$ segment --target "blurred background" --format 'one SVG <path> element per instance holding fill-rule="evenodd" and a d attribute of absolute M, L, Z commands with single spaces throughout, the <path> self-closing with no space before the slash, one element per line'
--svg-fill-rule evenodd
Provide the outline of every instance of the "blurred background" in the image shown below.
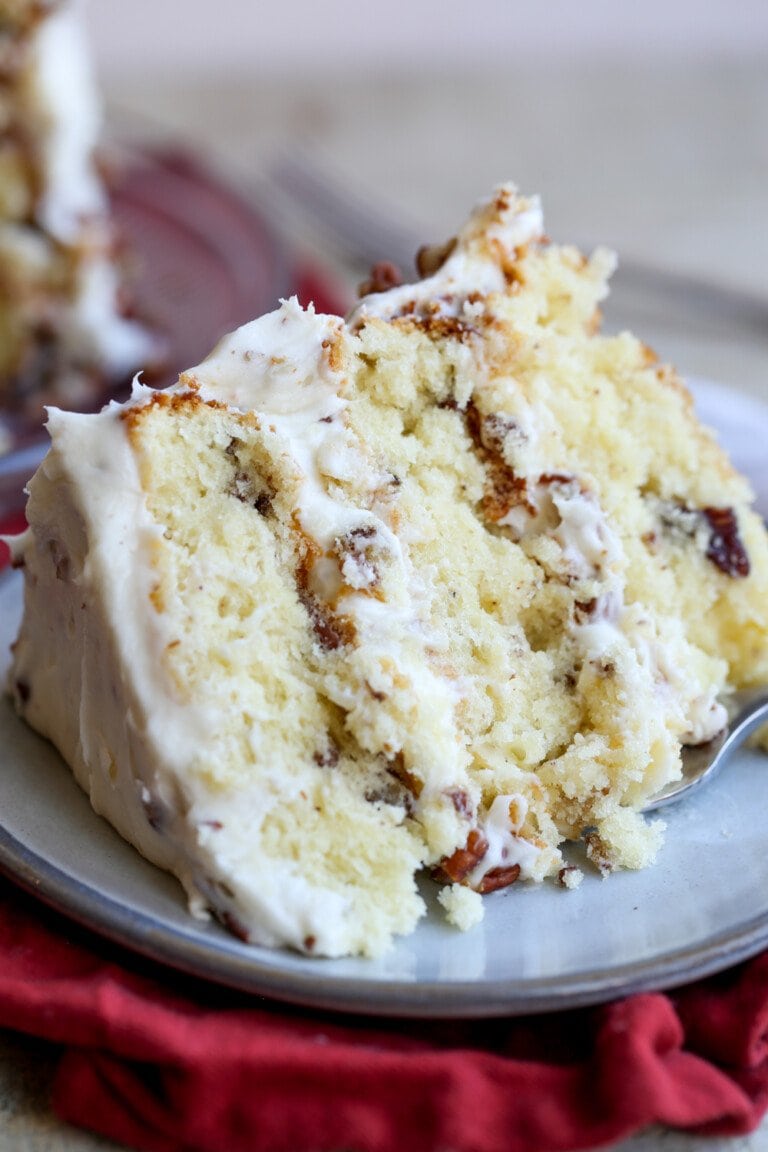
<path fill-rule="evenodd" d="M 213 76 L 228 66 L 277 74 L 296 69 L 334 76 L 337 68 L 365 73 L 372 67 L 390 68 L 498 64 L 510 68 L 516 50 L 548 57 L 608 51 L 626 57 L 647 54 L 707 56 L 765 46 L 768 16 L 763 0 L 649 0 L 640 5 L 606 0 L 544 0 L 538 4 L 516 0 L 479 0 L 470 7 L 451 0 L 415 0 L 368 6 L 346 0 L 298 0 L 281 5 L 239 0 L 221 0 L 214 6 L 190 4 L 188 0 L 166 0 L 161 4 L 135 0 L 128 6 L 119 0 L 98 0 L 92 15 L 95 39 L 105 67 L 132 70 L 139 54 L 147 68 L 192 67 Z"/>
<path fill-rule="evenodd" d="M 371 255 L 399 257 L 418 242 L 447 238 L 476 200 L 505 178 L 543 197 L 549 235 L 587 246 L 602 242 L 618 250 L 629 279 L 617 279 L 616 304 L 653 342 L 689 370 L 738 377 L 752 390 L 765 392 L 768 346 L 768 4 L 763 0 L 647 0 L 641 5 L 602 0 L 553 0 L 531 5 L 508 0 L 417 0 L 375 6 L 338 0 L 268 4 L 229 0 L 203 5 L 181 0 L 92 0 L 86 11 L 110 128 L 124 138 L 186 145 L 202 154 L 225 178 L 263 206 L 301 255 L 317 259 L 347 294 Z M 338 223 L 297 205 L 288 185 L 307 184 L 307 168 L 335 201 L 350 222 L 361 203 L 375 220 L 357 220 L 357 236 L 340 237 Z M 648 300 L 640 264 L 678 277 Z M 358 234 L 366 229 L 376 251 L 367 251 Z M 708 286 L 728 289 L 732 296 L 707 295 Z M 692 313 L 680 330 L 678 306 Z"/>

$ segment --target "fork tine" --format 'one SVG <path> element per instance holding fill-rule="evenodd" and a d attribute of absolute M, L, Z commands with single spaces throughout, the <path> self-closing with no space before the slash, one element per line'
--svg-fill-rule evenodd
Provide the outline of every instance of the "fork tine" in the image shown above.
<path fill-rule="evenodd" d="M 734 692 L 727 702 L 730 718 L 728 727 L 707 744 L 683 748 L 682 777 L 667 786 L 642 807 L 645 813 L 657 810 L 679 799 L 712 778 L 749 736 L 768 722 L 768 689 L 764 686 Z"/>

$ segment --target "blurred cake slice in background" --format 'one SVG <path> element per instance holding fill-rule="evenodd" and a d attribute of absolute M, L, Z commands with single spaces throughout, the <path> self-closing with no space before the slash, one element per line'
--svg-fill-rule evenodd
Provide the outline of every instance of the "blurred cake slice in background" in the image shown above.
<path fill-rule="evenodd" d="M 0 0 L 0 407 L 7 413 L 37 420 L 43 403 L 53 401 L 66 407 L 87 407 L 104 395 L 104 390 L 157 359 L 158 345 L 145 328 L 129 316 L 107 196 L 93 156 L 100 131 L 100 111 L 78 5 L 67 0 Z"/>

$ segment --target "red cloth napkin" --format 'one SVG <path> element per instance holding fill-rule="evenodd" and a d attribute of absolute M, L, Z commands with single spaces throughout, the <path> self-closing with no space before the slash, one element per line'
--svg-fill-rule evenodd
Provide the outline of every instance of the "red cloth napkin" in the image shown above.
<path fill-rule="evenodd" d="M 54 1107 L 63 1119 L 134 1148 L 158 1152 L 445 1152 L 568 1152 L 618 1140 L 655 1123 L 713 1134 L 740 1134 L 755 1128 L 768 1108 L 768 954 L 675 993 L 637 995 L 603 1007 L 537 1017 L 469 1022 L 386 1021 L 304 1011 L 219 989 L 154 966 L 83 931 L 0 878 L 0 1025 L 57 1043 L 63 1048 L 54 1086 Z M 302 298 L 321 294 L 311 275 L 304 278 Z M 19 530 L 24 522 L 19 518 L 2 530 Z"/>
<path fill-rule="evenodd" d="M 2 881 L 0 885 L 0 1024 L 64 1046 L 54 1085 L 54 1107 L 63 1119 L 135 1148 L 163 1152 L 402 1152 L 403 1148 L 424 1152 L 564 1152 L 619 1139 L 654 1123 L 720 1134 L 744 1133 L 756 1125 L 768 1106 L 768 954 L 721 975 L 673 994 L 640 994 L 603 1007 L 539 1017 L 468 1022 L 383 1021 L 301 1011 L 202 984 L 157 968 L 85 933 Z"/>

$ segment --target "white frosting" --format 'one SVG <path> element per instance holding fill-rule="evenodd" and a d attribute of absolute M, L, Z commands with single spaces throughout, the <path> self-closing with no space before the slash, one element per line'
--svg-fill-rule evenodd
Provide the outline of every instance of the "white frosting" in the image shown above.
<path fill-rule="evenodd" d="M 704 687 L 688 671 L 682 672 L 685 663 L 679 656 L 685 644 L 682 627 L 679 622 L 667 620 L 663 639 L 651 630 L 650 622 L 642 618 L 639 625 L 633 628 L 632 637 L 641 666 L 656 686 L 658 693 L 666 697 L 667 706 L 678 718 L 679 738 L 682 744 L 694 745 L 709 742 L 728 724 L 727 708 L 718 700 L 716 687 Z"/>
<path fill-rule="evenodd" d="M 477 888 L 488 873 L 496 869 L 507 869 L 518 865 L 520 869 L 520 879 L 540 879 L 540 866 L 546 851 L 519 835 L 528 811 L 528 804 L 523 796 L 515 794 L 496 796 L 480 826 L 488 845 L 486 853 L 466 879 L 471 887 Z"/>
<path fill-rule="evenodd" d="M 625 606 L 624 550 L 587 478 L 564 477 L 526 484 L 526 502 L 513 506 L 499 522 L 520 543 L 544 533 L 559 545 L 563 575 L 570 579 L 595 580 L 600 590 L 591 609 L 573 622 L 571 630 L 581 664 L 601 668 L 620 666 L 623 683 L 626 715 L 637 725 L 643 701 L 648 702 L 647 725 L 655 725 L 665 718 L 669 727 L 666 738 L 670 771 L 674 772 L 675 741 L 694 745 L 712 739 L 727 723 L 727 711 L 717 699 L 716 687 L 704 688 L 680 669 L 683 637 L 678 623 L 676 634 L 663 639 L 652 634 Z M 661 756 L 659 739 L 651 741 Z"/>
<path fill-rule="evenodd" d="M 526 503 L 514 504 L 499 522 L 499 526 L 510 528 L 514 538 L 520 541 L 528 537 L 546 533 L 559 544 L 564 562 L 571 576 L 586 578 L 600 575 L 613 576 L 623 554 L 619 539 L 610 526 L 595 494 L 575 477 L 556 478 L 526 485 Z"/>
<path fill-rule="evenodd" d="M 616 534 L 609 525 L 604 512 L 594 494 L 573 484 L 570 488 L 556 487 L 552 493 L 552 500 L 559 516 L 559 523 L 553 534 L 562 547 L 565 559 L 582 575 L 587 576 L 611 571 L 620 561 L 623 550 Z"/>
<path fill-rule="evenodd" d="M 311 307 L 306 313 L 294 298 L 283 302 L 280 309 L 238 329 L 224 338 L 205 361 L 185 374 L 199 383 L 202 397 L 222 400 L 243 412 L 253 410 L 262 413 L 285 442 L 287 451 L 303 473 L 297 509 L 302 528 L 323 547 L 329 546 L 336 537 L 371 521 L 371 515 L 343 506 L 325 491 L 320 465 L 326 466 L 329 447 L 337 446 L 339 425 L 333 423 L 344 410 L 343 376 L 331 366 L 328 349 L 341 338 L 343 323 L 339 318 L 317 315 Z M 382 523 L 376 526 L 391 535 Z"/>
<path fill-rule="evenodd" d="M 728 722 L 728 713 L 726 708 L 719 700 L 713 689 L 694 696 L 690 703 L 688 711 L 688 730 L 681 738 L 682 744 L 695 745 L 706 743 L 711 740 L 725 728 Z"/>
<path fill-rule="evenodd" d="M 502 261 L 513 256 L 516 250 L 540 238 L 543 232 L 543 213 L 537 197 L 521 202 L 512 185 L 500 186 L 492 200 L 481 202 L 457 237 L 453 251 L 434 274 L 413 284 L 404 284 L 388 291 L 365 296 L 350 315 L 349 322 L 354 327 L 373 317 L 390 318 L 406 314 L 421 315 L 426 307 L 430 315 L 463 316 L 470 320 L 482 304 L 466 299 L 504 291 L 507 284 Z"/>

